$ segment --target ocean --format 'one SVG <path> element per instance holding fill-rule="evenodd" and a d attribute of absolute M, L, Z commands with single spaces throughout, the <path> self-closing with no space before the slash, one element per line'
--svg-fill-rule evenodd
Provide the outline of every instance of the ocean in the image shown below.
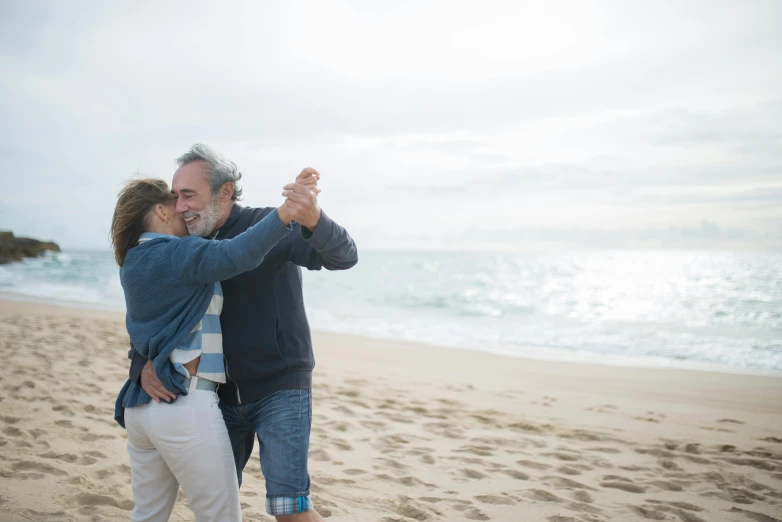
<path fill-rule="evenodd" d="M 304 272 L 306 304 L 311 325 L 316 330 L 412 341 L 525 357 L 621 365 L 777 372 L 782 371 L 782 252 L 576 251 L 549 253 L 449 253 L 361 252 L 359 265 L 346 272 Z M 63 301 L 82 307 L 123 310 L 124 299 L 112 253 L 107 251 L 67 251 L 0 267 L 0 291 L 8 298 Z"/>

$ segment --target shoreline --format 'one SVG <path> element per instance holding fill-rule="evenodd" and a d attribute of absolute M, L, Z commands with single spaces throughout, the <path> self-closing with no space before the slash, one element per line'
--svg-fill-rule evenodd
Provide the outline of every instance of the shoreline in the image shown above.
<path fill-rule="evenodd" d="M 616 368 L 633 368 L 655 370 L 706 372 L 731 375 L 782 377 L 782 371 L 777 370 L 719 365 L 694 361 L 679 361 L 663 358 L 641 357 L 628 357 L 613 355 L 600 355 L 598 360 L 585 360 L 590 357 L 595 358 L 594 354 L 582 352 L 569 352 L 561 350 L 549 350 L 539 356 L 530 353 L 518 354 L 510 353 L 501 346 L 465 346 L 441 344 L 403 339 L 313 328 L 312 335 L 330 335 L 347 336 L 372 342 L 380 341 L 393 343 L 412 344 L 433 348 L 470 352 L 519 360 L 583 365 Z M 0 291 L 0 303 L 5 301 L 65 309 L 92 311 L 124 318 L 124 309 L 108 305 L 75 301 L 60 300 L 4 291 Z"/>

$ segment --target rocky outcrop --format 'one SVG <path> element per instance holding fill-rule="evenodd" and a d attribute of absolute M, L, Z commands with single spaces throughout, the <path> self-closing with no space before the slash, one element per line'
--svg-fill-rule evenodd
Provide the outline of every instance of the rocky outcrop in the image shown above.
<path fill-rule="evenodd" d="M 60 252 L 59 246 L 53 242 L 43 242 L 32 239 L 15 237 L 13 233 L 9 231 L 0 231 L 0 264 L 2 264 L 19 261 L 26 257 L 35 257 L 43 254 L 48 251 Z"/>

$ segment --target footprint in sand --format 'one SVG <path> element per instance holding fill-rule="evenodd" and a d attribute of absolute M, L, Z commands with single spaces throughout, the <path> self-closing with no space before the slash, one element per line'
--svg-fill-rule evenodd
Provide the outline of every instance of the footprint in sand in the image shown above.
<path fill-rule="evenodd" d="M 44 478 L 46 476 L 44 474 L 36 472 L 29 472 L 13 471 L 0 470 L 0 478 L 10 479 L 17 480 L 39 480 Z"/>
<path fill-rule="evenodd" d="M 641 505 L 643 506 L 629 506 L 630 510 L 637 515 L 643 519 L 652 520 L 668 520 L 669 518 L 665 513 L 655 508 Z"/>
<path fill-rule="evenodd" d="M 104 470 L 99 470 L 94 473 L 94 475 L 98 480 L 102 480 L 106 478 L 116 474 L 116 471 L 115 471 L 111 469 L 102 469 Z"/>
<path fill-rule="evenodd" d="M 461 469 L 460 471 L 463 476 L 468 478 L 471 479 L 481 479 L 486 478 L 486 475 L 478 471 L 471 469 Z"/>
<path fill-rule="evenodd" d="M 763 471 L 776 471 L 779 465 L 773 461 L 769 460 L 750 458 L 724 458 L 723 460 L 730 463 L 743 466 L 750 466 Z"/>
<path fill-rule="evenodd" d="M 428 454 L 426 454 L 421 456 L 421 462 L 428 465 L 432 465 L 436 463 L 436 461 L 434 457 Z"/>
<path fill-rule="evenodd" d="M 71 409 L 64 405 L 60 404 L 61 405 L 56 405 L 51 409 L 54 411 L 59 412 L 66 416 L 71 417 L 75 416 L 75 414 Z"/>
<path fill-rule="evenodd" d="M 338 449 L 344 451 L 353 451 L 354 448 L 346 441 L 343 439 L 336 439 L 330 442 L 334 446 Z"/>
<path fill-rule="evenodd" d="M 590 495 L 588 492 L 582 490 L 578 490 L 570 493 L 571 496 L 575 501 L 583 503 L 593 503 L 594 499 Z"/>
<path fill-rule="evenodd" d="M 400 470 L 400 471 L 409 469 L 409 466 L 403 464 L 397 461 L 385 458 L 378 458 L 374 460 L 381 462 L 384 466 L 373 466 L 373 468 L 377 469 L 392 468 L 396 470 Z"/>
<path fill-rule="evenodd" d="M 387 423 L 380 421 L 360 421 L 360 425 L 371 430 L 376 431 L 380 431 L 386 429 Z"/>
<path fill-rule="evenodd" d="M 50 512 L 49 513 L 36 511 L 31 509 L 25 509 L 19 512 L 21 516 L 23 516 L 25 520 L 33 520 L 37 522 L 59 522 L 63 520 L 67 520 L 69 517 L 64 511 Z"/>
<path fill-rule="evenodd" d="M 15 437 L 20 437 L 23 435 L 22 431 L 15 427 L 9 426 L 3 430 L 3 433 L 8 436 Z"/>
<path fill-rule="evenodd" d="M 473 520 L 484 521 L 491 520 L 491 518 L 477 509 L 473 507 L 463 512 L 464 516 L 469 520 Z"/>
<path fill-rule="evenodd" d="M 598 490 L 587 485 L 567 478 L 554 476 L 545 476 L 540 480 L 544 483 L 557 489 L 576 490 L 583 490 L 596 491 Z"/>
<path fill-rule="evenodd" d="M 333 408 L 336 412 L 342 413 L 350 416 L 354 416 L 354 411 L 347 407 L 343 405 L 340 405 Z"/>
<path fill-rule="evenodd" d="M 349 486 L 356 484 L 356 481 L 349 479 L 345 479 L 337 478 L 330 476 L 318 476 L 317 479 L 317 484 L 321 485 L 330 486 L 334 485 Z"/>
<path fill-rule="evenodd" d="M 659 462 L 661 467 L 667 470 L 672 471 L 681 471 L 682 469 L 674 462 L 670 460 L 664 460 L 664 459 Z"/>
<path fill-rule="evenodd" d="M 74 454 L 61 454 L 50 452 L 39 455 L 42 458 L 52 459 L 64 461 L 68 463 L 74 463 L 78 460 L 78 456 Z"/>
<path fill-rule="evenodd" d="M 707 426 L 706 426 L 699 428 L 706 431 L 708 431 L 726 433 L 736 433 L 736 431 L 731 429 L 723 428 L 718 428 Z"/>
<path fill-rule="evenodd" d="M 464 439 L 464 431 L 460 428 L 447 422 L 433 422 L 424 424 L 423 428 L 437 436 L 452 439 Z"/>
<path fill-rule="evenodd" d="M 82 453 L 84 454 L 82 455 L 93 457 L 99 459 L 103 459 L 107 458 L 106 455 L 98 451 L 87 451 Z M 127 466 L 123 465 L 122 466 L 123 468 L 127 468 Z"/>
<path fill-rule="evenodd" d="M 610 454 L 619 454 L 623 452 L 619 449 L 610 447 L 598 447 L 594 448 L 587 448 L 586 451 L 590 451 L 603 453 Z"/>
<path fill-rule="evenodd" d="M 388 414 L 384 417 L 391 421 L 404 424 L 413 424 L 417 421 L 415 417 L 408 417 L 400 415 L 392 414 Z"/>
<path fill-rule="evenodd" d="M 520 466 L 526 467 L 538 470 L 544 470 L 552 468 L 550 465 L 527 460 L 519 460 L 515 462 Z"/>
<path fill-rule="evenodd" d="M 528 499 L 535 501 L 552 502 L 558 502 L 561 500 L 558 496 L 551 493 L 547 491 L 539 489 L 530 489 L 523 493 L 523 496 Z"/>
<path fill-rule="evenodd" d="M 84 506 L 88 506 L 92 507 L 97 506 L 113 506 L 124 510 L 131 511 L 134 506 L 134 502 L 131 500 L 118 500 L 115 498 L 110 496 L 93 493 L 82 493 L 77 495 L 75 499 L 77 504 Z"/>
<path fill-rule="evenodd" d="M 337 390 L 336 394 L 346 397 L 353 398 L 357 398 L 361 396 L 361 392 L 359 390 L 353 389 L 340 389 L 342 390 Z"/>
<path fill-rule="evenodd" d="M 645 448 L 636 448 L 634 451 L 640 454 L 649 455 L 659 458 L 675 458 L 677 455 L 671 451 L 654 448 L 649 449 Z"/>
<path fill-rule="evenodd" d="M 494 495 L 481 495 L 473 497 L 480 502 L 493 505 L 514 505 L 517 503 L 510 499 L 502 496 Z"/>
<path fill-rule="evenodd" d="M 525 473 L 515 470 L 502 470 L 502 474 L 503 473 L 517 480 L 529 480 L 530 476 Z"/>
<path fill-rule="evenodd" d="M 456 400 L 444 398 L 439 398 L 441 399 L 437 399 L 437 401 L 444 405 L 461 408 L 464 407 L 464 403 L 461 402 Z"/>
<path fill-rule="evenodd" d="M 44 463 L 40 463 L 31 461 L 21 461 L 13 464 L 10 468 L 14 471 L 33 471 L 45 474 L 61 476 L 69 475 L 64 471 Z"/>
<path fill-rule="evenodd" d="M 664 516 L 664 513 L 669 513 L 678 516 L 683 522 L 707 522 L 706 520 L 696 515 L 690 510 L 674 506 L 673 503 L 665 503 L 669 505 L 660 504 L 656 504 L 652 507 L 642 506 L 636 506 L 632 509 L 637 513 L 650 519 L 666 520 L 669 518 Z"/>
<path fill-rule="evenodd" d="M 760 522 L 782 522 L 780 519 L 774 518 L 764 514 L 750 511 L 739 508 L 735 506 L 731 508 L 730 512 L 734 512 L 743 514 L 748 518 L 755 521 Z"/>
<path fill-rule="evenodd" d="M 661 421 L 658 418 L 649 416 L 648 417 L 638 416 L 640 417 L 636 417 L 632 420 L 642 421 L 652 423 L 658 423 Z"/>
<path fill-rule="evenodd" d="M 683 486 L 674 482 L 661 480 L 652 481 L 647 484 L 657 487 L 662 490 L 666 491 L 679 492 L 684 491 Z"/>
<path fill-rule="evenodd" d="M 566 461 L 573 462 L 580 460 L 580 456 L 576 454 L 567 453 L 561 452 L 555 453 L 547 453 L 543 456 L 550 456 L 562 461 Z"/>
<path fill-rule="evenodd" d="M 467 453 L 478 456 L 494 456 L 493 448 L 487 446 L 473 445 L 468 446 L 463 446 L 453 451 L 456 452 Z"/>
<path fill-rule="evenodd" d="M 617 489 L 632 493 L 642 493 L 646 492 L 646 488 L 633 483 L 631 481 L 617 480 L 610 480 L 608 481 L 601 482 L 601 487 Z"/>
<path fill-rule="evenodd" d="M 309 452 L 309 458 L 313 460 L 323 462 L 327 462 L 331 460 L 331 458 L 327 452 L 322 449 L 317 449 Z"/>
<path fill-rule="evenodd" d="M 647 499 L 647 502 L 651 504 L 662 505 L 666 505 L 685 510 L 690 511 L 699 512 L 705 509 L 696 505 L 685 502 L 678 502 L 664 501 L 652 499 Z"/>
<path fill-rule="evenodd" d="M 400 497 L 398 504 L 392 507 L 392 511 L 397 514 L 414 520 L 423 521 L 430 519 L 430 512 L 426 507 L 418 505 L 412 498 Z"/>

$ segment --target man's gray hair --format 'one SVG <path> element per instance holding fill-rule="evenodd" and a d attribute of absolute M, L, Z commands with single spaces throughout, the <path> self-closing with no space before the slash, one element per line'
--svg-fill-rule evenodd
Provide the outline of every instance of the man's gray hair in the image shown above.
<path fill-rule="evenodd" d="M 207 174 L 212 194 L 217 194 L 219 190 L 224 184 L 229 182 L 233 184 L 234 190 L 232 200 L 236 201 L 240 199 L 242 195 L 242 189 L 239 187 L 238 182 L 242 176 L 234 162 L 229 160 L 208 146 L 203 144 L 196 144 L 191 147 L 189 151 L 177 158 L 176 162 L 180 167 L 188 163 L 196 161 L 204 161 L 208 166 L 209 170 Z"/>

